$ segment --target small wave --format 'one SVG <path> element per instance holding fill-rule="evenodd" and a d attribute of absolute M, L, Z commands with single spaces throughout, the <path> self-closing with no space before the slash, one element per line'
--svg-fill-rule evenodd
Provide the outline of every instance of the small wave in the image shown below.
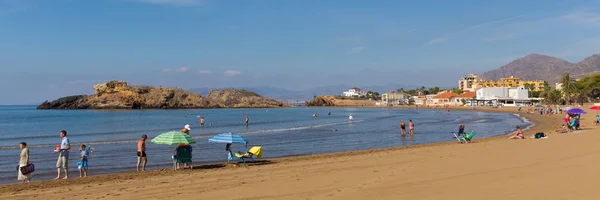
<path fill-rule="evenodd" d="M 288 128 L 269 129 L 253 131 L 237 133 L 237 134 L 242 135 L 258 134 L 263 133 L 277 132 L 294 131 L 316 128 L 338 125 L 363 122 L 365 120 L 357 120 L 353 122 L 346 122 L 348 121 L 341 122 L 337 122 L 321 124 L 310 125 Z M 94 145 L 120 144 L 136 143 L 139 140 L 121 140 L 119 141 L 106 141 L 86 142 L 82 142 L 79 144 Z M 38 145 L 28 145 L 29 148 L 53 148 L 57 145 L 53 144 L 42 144 Z M 0 146 L 0 150 L 16 149 L 20 148 L 17 146 Z M 197 139 L 201 139 L 208 138 L 212 137 L 212 135 L 203 135 L 199 136 L 194 136 L 191 138 Z M 77 143 L 72 145 L 78 145 Z"/>

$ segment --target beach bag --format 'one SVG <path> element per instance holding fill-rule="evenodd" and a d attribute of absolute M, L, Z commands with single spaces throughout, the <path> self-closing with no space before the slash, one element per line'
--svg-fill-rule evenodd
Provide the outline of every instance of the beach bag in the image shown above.
<path fill-rule="evenodd" d="M 537 139 L 545 137 L 545 134 L 543 132 L 539 132 L 535 134 L 534 138 Z"/>
<path fill-rule="evenodd" d="M 31 163 L 27 165 L 20 168 L 21 173 L 24 175 L 30 174 L 31 173 L 35 171 L 35 168 L 33 163 Z"/>

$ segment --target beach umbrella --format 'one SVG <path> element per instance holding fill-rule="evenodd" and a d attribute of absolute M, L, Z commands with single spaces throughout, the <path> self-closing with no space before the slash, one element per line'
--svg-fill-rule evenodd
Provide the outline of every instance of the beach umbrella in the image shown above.
<path fill-rule="evenodd" d="M 249 142 L 243 137 L 239 135 L 229 132 L 227 133 L 225 133 L 219 134 L 213 137 L 208 140 L 209 142 L 222 143 L 241 143 L 245 144 Z"/>
<path fill-rule="evenodd" d="M 589 110 L 593 110 L 600 111 L 600 106 L 593 106 L 589 108 L 591 109 Z"/>
<path fill-rule="evenodd" d="M 587 114 L 586 112 L 579 108 L 572 108 L 568 110 L 567 113 L 570 114 Z"/>
<path fill-rule="evenodd" d="M 152 143 L 159 144 L 173 145 L 184 144 L 194 144 L 196 143 L 194 139 L 189 135 L 182 132 L 176 131 L 171 131 L 169 132 L 163 133 L 157 136 L 153 139 L 151 141 Z"/>

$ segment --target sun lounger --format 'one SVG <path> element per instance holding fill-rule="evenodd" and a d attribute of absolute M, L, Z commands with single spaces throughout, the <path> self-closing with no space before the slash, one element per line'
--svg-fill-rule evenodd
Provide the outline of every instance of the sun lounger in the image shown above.
<path fill-rule="evenodd" d="M 190 148 L 182 147 L 178 147 L 176 150 L 176 154 L 172 157 L 173 159 L 173 166 L 175 170 L 176 168 L 177 163 L 187 163 L 190 168 L 193 168 L 192 163 L 192 152 L 191 154 Z"/>
<path fill-rule="evenodd" d="M 254 158 L 252 157 L 255 157 L 259 159 L 262 158 L 262 147 L 260 146 L 253 146 L 253 147 L 249 149 L 246 153 L 239 152 L 235 154 L 235 158 L 236 157 L 238 161 L 236 163 L 236 164 L 240 162 L 239 161 L 242 161 L 246 166 L 246 159 L 250 159 L 251 160 L 253 165 L 254 165 Z"/>
<path fill-rule="evenodd" d="M 462 142 L 469 143 L 473 137 L 476 133 L 477 132 L 473 131 L 469 134 L 461 134 L 459 137 L 456 132 L 452 132 L 454 136 L 458 141 L 460 143 L 464 143 Z"/>

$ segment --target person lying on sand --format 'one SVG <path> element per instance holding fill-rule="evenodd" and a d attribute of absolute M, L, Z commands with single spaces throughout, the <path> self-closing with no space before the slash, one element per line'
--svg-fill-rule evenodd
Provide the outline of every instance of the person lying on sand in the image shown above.
<path fill-rule="evenodd" d="M 512 136 L 507 139 L 525 139 L 523 132 L 519 126 L 516 126 L 516 130 L 513 136 Z"/>

